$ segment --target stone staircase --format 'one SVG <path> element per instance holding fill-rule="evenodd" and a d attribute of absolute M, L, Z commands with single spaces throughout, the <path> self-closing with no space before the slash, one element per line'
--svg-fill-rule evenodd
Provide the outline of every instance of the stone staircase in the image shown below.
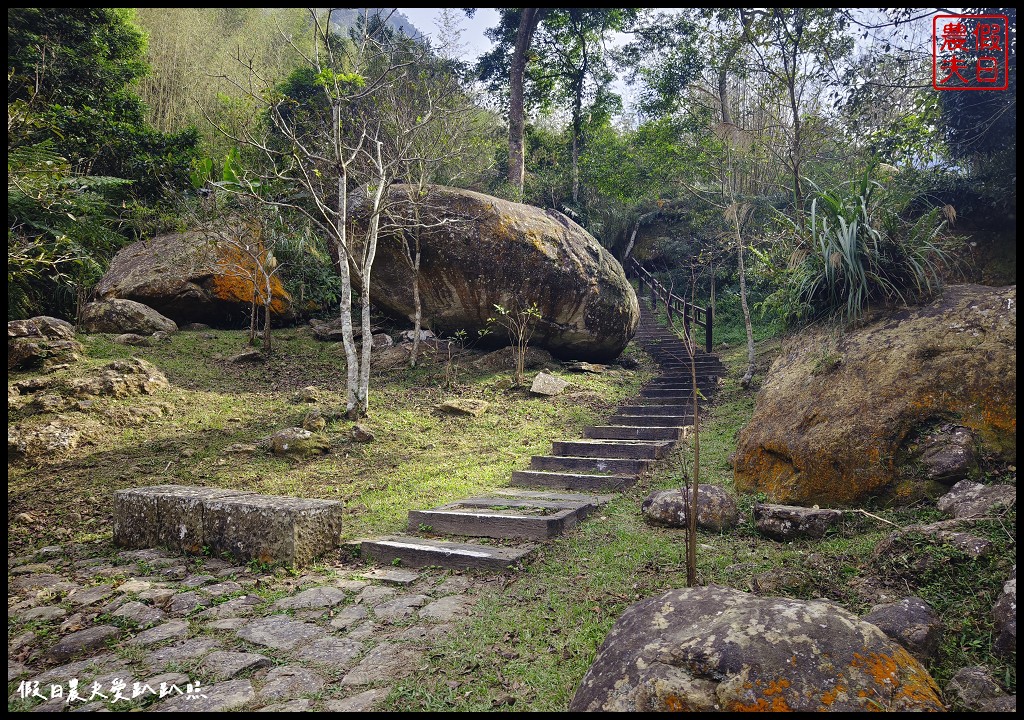
<path fill-rule="evenodd" d="M 511 487 L 429 509 L 409 511 L 408 534 L 360 541 L 362 556 L 384 564 L 397 563 L 411 567 L 440 566 L 449 568 L 500 570 L 525 560 L 543 541 L 566 532 L 620 492 L 632 486 L 661 459 L 667 456 L 681 439 L 684 428 L 692 424 L 692 378 L 689 357 L 683 344 L 670 329 L 660 327 L 642 300 L 640 325 L 634 340 L 660 363 L 662 373 L 643 387 L 639 396 L 616 411 L 605 425 L 587 427 L 581 440 L 554 440 L 550 455 L 532 457 L 529 469 L 512 472 Z M 699 350 L 696 355 L 697 385 L 706 403 L 716 390 L 718 376 L 726 372 L 718 357 Z M 501 543 L 438 540 L 428 534 L 497 540 Z"/>

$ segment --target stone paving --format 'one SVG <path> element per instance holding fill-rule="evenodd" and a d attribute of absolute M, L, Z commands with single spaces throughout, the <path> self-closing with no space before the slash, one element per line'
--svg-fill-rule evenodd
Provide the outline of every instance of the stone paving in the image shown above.
<path fill-rule="evenodd" d="M 478 594 L 497 578 L 440 569 L 372 568 L 355 561 L 315 566 L 297 574 L 281 570 L 271 573 L 209 557 L 182 557 L 154 549 L 119 551 L 105 541 L 90 544 L 46 547 L 31 555 L 9 558 L 8 591 L 9 618 L 8 671 L 10 710 L 97 711 L 141 708 L 150 711 L 366 711 L 378 706 L 397 680 L 425 665 L 425 652 L 472 613 Z"/>

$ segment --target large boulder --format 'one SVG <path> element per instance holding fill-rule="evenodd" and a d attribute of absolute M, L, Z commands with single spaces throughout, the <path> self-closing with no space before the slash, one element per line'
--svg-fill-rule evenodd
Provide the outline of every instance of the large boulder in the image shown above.
<path fill-rule="evenodd" d="M 100 297 L 133 300 L 149 306 L 178 323 L 202 322 L 221 327 L 238 325 L 247 321 L 253 286 L 245 277 L 253 262 L 236 249 L 217 241 L 218 233 L 211 229 L 181 233 L 170 233 L 128 245 L 116 254 L 108 270 L 95 288 Z M 273 314 L 284 315 L 290 310 L 290 297 L 275 275 L 271 284 L 272 298 L 271 309 Z"/>
<path fill-rule="evenodd" d="M 88 303 L 82 310 L 81 329 L 88 333 L 107 333 L 148 335 L 158 331 L 177 332 L 177 324 L 149 306 L 136 301 L 114 298 L 109 298 Z"/>
<path fill-rule="evenodd" d="M 616 358 L 634 334 L 639 318 L 638 300 L 619 263 L 586 231 L 563 214 L 460 189 L 432 185 L 419 210 L 421 260 L 419 278 L 424 324 L 438 334 L 464 330 L 475 338 L 478 330 L 491 327 L 493 341 L 511 341 L 501 325 L 487 322 L 496 316 L 495 304 L 512 310 L 525 309 L 535 302 L 541 315 L 531 342 L 563 358 L 601 361 Z M 406 230 L 412 222 L 408 202 L 410 185 L 391 185 L 386 200 L 393 216 L 381 232 L 371 283 L 372 302 L 393 314 L 408 319 L 414 318 L 413 273 L 406 254 Z M 357 218 L 365 204 L 353 208 Z"/>
<path fill-rule="evenodd" d="M 819 711 L 943 711 L 937 687 L 922 664 L 875 626 L 828 602 L 754 596 L 734 589 L 712 586 L 669 591 L 629 607 L 611 629 L 569 707 L 570 711 Z"/>
<path fill-rule="evenodd" d="M 952 422 L 973 432 L 986 453 L 1015 460 L 1016 402 L 1016 287 L 948 286 L 941 297 L 927 305 L 890 316 L 848 332 L 838 342 L 819 330 L 795 339 L 774 363 L 758 396 L 752 421 L 740 431 L 734 462 L 736 488 L 741 491 L 766 493 L 772 502 L 802 505 L 855 505 L 875 496 L 898 501 L 936 494 L 943 486 L 930 487 L 913 452 L 916 438 L 929 435 L 930 429 Z"/>

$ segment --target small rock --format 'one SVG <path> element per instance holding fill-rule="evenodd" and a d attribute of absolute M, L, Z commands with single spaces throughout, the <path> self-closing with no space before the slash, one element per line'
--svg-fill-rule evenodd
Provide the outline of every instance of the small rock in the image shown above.
<path fill-rule="evenodd" d="M 376 333 L 371 336 L 372 344 L 372 350 L 382 350 L 390 347 L 394 345 L 394 342 L 390 335 L 383 333 Z"/>
<path fill-rule="evenodd" d="M 233 709 L 246 704 L 255 699 L 255 694 L 252 684 L 249 680 L 233 680 L 202 687 L 200 692 L 190 696 L 186 695 L 176 696 L 157 705 L 152 707 L 152 711 L 163 712 L 221 712 Z"/>
<path fill-rule="evenodd" d="M 351 437 L 355 442 L 366 443 L 374 441 L 375 437 L 374 433 L 368 429 L 365 425 L 357 423 L 351 430 Z"/>
<path fill-rule="evenodd" d="M 172 620 L 140 633 L 128 641 L 129 645 L 146 646 L 151 645 L 171 639 L 179 639 L 183 638 L 188 634 L 189 626 L 187 622 L 176 620 Z"/>
<path fill-rule="evenodd" d="M 697 523 L 699 527 L 716 532 L 721 532 L 736 526 L 739 521 L 739 514 L 736 502 L 733 496 L 720 487 L 709 485 L 700 485 L 698 492 L 698 503 Z M 679 489 L 655 491 L 642 502 L 641 509 L 646 519 L 656 524 L 677 528 L 687 528 L 687 510 L 692 490 L 686 490 L 687 498 L 684 499 Z"/>
<path fill-rule="evenodd" d="M 62 608 L 53 606 L 42 606 L 28 610 L 21 615 L 22 621 L 35 621 L 50 622 L 65 617 L 68 612 Z"/>
<path fill-rule="evenodd" d="M 374 609 L 374 613 L 378 620 L 388 623 L 392 623 L 407 619 L 413 616 L 416 610 L 430 602 L 430 598 L 423 594 L 401 596 L 378 605 Z"/>
<path fill-rule="evenodd" d="M 377 568 L 370 571 L 363 573 L 362 577 L 382 582 L 388 584 L 403 586 L 411 584 L 420 578 L 421 574 L 412 570 L 395 568 Z"/>
<path fill-rule="evenodd" d="M 326 425 L 326 421 L 322 414 L 319 410 L 312 410 L 304 416 L 301 425 L 301 427 L 312 432 L 319 432 L 325 429 Z"/>
<path fill-rule="evenodd" d="M 837 510 L 757 503 L 754 507 L 754 518 L 758 531 L 768 537 L 778 541 L 786 541 L 798 538 L 820 538 L 841 519 L 842 513 Z"/>
<path fill-rule="evenodd" d="M 149 337 L 133 333 L 127 333 L 116 336 L 112 341 L 119 344 L 138 346 L 150 346 L 151 344 Z"/>
<path fill-rule="evenodd" d="M 545 372 L 540 372 L 535 378 L 529 391 L 534 394 L 548 396 L 555 396 L 559 395 L 569 386 L 568 382 Z"/>
<path fill-rule="evenodd" d="M 299 666 L 283 666 L 275 668 L 268 673 L 263 686 L 259 693 L 260 697 L 266 699 L 273 699 L 307 693 L 314 694 L 320 691 L 324 686 L 324 680 L 320 675 L 306 668 Z"/>
<path fill-rule="evenodd" d="M 254 653 L 219 651 L 213 651 L 203 659 L 202 668 L 204 672 L 208 673 L 218 680 L 228 680 L 246 672 L 270 666 L 274 663 L 265 656 Z"/>
<path fill-rule="evenodd" d="M 448 622 L 456 618 L 467 614 L 475 601 L 472 597 L 458 595 L 450 595 L 434 601 L 419 610 L 419 617 L 433 622 Z"/>
<path fill-rule="evenodd" d="M 301 592 L 291 597 L 282 598 L 276 601 L 273 606 L 276 609 L 288 610 L 329 608 L 339 604 L 345 599 L 346 593 L 341 589 L 334 587 L 316 587 Z"/>
<path fill-rule="evenodd" d="M 99 625 L 67 635 L 50 648 L 46 655 L 47 662 L 56 663 L 66 662 L 76 655 L 85 652 L 91 652 L 106 646 L 107 642 L 120 634 L 120 630 L 116 627 L 105 625 Z"/>
<path fill-rule="evenodd" d="M 480 416 L 490 407 L 490 403 L 482 400 L 463 398 L 451 398 L 436 406 L 437 410 L 448 414 L 465 415 L 476 417 Z"/>
<path fill-rule="evenodd" d="M 314 403 L 321 402 L 323 399 L 321 390 L 315 386 L 307 386 L 298 391 L 293 397 L 293 402 L 300 403 Z"/>
<path fill-rule="evenodd" d="M 961 708 L 973 712 L 987 712 L 996 711 L 993 705 L 1007 697 L 1007 693 L 994 681 L 987 667 L 981 666 L 971 666 L 959 669 L 946 686 L 945 693 L 948 697 L 954 699 Z"/>
<path fill-rule="evenodd" d="M 340 700 L 330 700 L 325 703 L 325 707 L 328 712 L 365 712 L 370 711 L 375 702 L 387 696 L 392 688 L 388 687 L 381 687 L 379 688 L 374 688 Z"/>
<path fill-rule="evenodd" d="M 924 663 L 929 663 L 936 658 L 943 633 L 941 620 L 922 598 L 908 597 L 894 603 L 880 604 L 872 607 L 870 612 L 861 619 L 878 627 L 890 637 L 896 640 L 920 660 Z"/>
<path fill-rule="evenodd" d="M 607 369 L 607 365 L 579 361 L 575 361 L 564 364 L 566 370 L 574 372 L 597 374 L 603 374 Z"/>
<path fill-rule="evenodd" d="M 998 655 L 1008 657 L 1016 652 L 1016 566 L 1014 565 L 1011 576 L 1004 584 L 1003 589 L 993 608 L 993 615 L 995 622 L 996 637 L 993 648 Z"/>
<path fill-rule="evenodd" d="M 330 623 L 332 627 L 344 630 L 348 628 L 367 617 L 368 611 L 364 605 L 349 605 L 337 611 Z"/>
<path fill-rule="evenodd" d="M 365 685 L 381 681 L 390 681 L 409 674 L 415 670 L 422 656 L 420 652 L 411 648 L 387 641 L 383 641 L 370 651 L 357 666 L 342 678 L 341 686 Z"/>
<path fill-rule="evenodd" d="M 266 356 L 259 350 L 250 350 L 235 355 L 228 358 L 228 362 L 241 364 L 242 363 L 252 363 L 263 362 L 266 360 Z"/>
<path fill-rule="evenodd" d="M 266 439 L 275 455 L 307 455 L 327 453 L 331 446 L 328 441 L 303 428 L 291 427 L 280 431 Z"/>
<path fill-rule="evenodd" d="M 112 616 L 122 618 L 131 622 L 141 627 L 146 627 L 154 624 L 164 619 L 165 613 L 160 610 L 136 601 L 126 603 L 113 613 Z"/>
<path fill-rule="evenodd" d="M 348 667 L 364 650 L 362 643 L 346 638 L 324 637 L 314 641 L 302 649 L 295 657 L 299 660 L 326 665 L 334 669 L 340 669 Z"/>
<path fill-rule="evenodd" d="M 315 625 L 298 621 L 294 621 L 283 615 L 276 615 L 255 620 L 238 630 L 236 634 L 242 639 L 252 643 L 280 650 L 291 650 L 316 638 L 321 637 L 324 633 L 322 629 Z"/>
<path fill-rule="evenodd" d="M 985 485 L 967 480 L 961 480 L 954 485 L 949 492 L 940 498 L 937 503 L 938 510 L 958 519 L 986 516 L 1003 508 L 1013 506 L 1016 501 L 1016 485 Z"/>
<path fill-rule="evenodd" d="M 312 712 L 312 704 L 310 700 L 306 699 L 295 699 L 286 702 L 276 703 L 261 708 L 256 712 L 273 712 L 277 713 L 286 712 Z"/>

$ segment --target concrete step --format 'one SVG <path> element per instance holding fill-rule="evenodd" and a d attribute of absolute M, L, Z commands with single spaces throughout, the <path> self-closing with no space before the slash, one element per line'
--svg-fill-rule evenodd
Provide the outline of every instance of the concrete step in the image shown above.
<path fill-rule="evenodd" d="M 637 480 L 637 474 L 591 474 L 536 470 L 525 470 L 521 471 L 513 471 L 511 485 L 517 487 L 535 487 L 596 492 L 620 492 L 634 485 Z"/>
<path fill-rule="evenodd" d="M 646 385 L 640 389 L 640 397 L 662 397 L 674 394 L 691 394 L 693 389 L 693 385 L 689 383 L 686 384 L 680 383 L 674 384 Z M 697 387 L 703 394 L 717 390 L 717 383 L 708 383 L 706 384 L 698 383 Z"/>
<path fill-rule="evenodd" d="M 460 543 L 404 536 L 388 536 L 380 538 L 365 540 L 360 544 L 361 555 L 385 565 L 394 565 L 396 560 L 402 565 L 410 567 L 438 566 L 453 569 L 472 569 L 501 570 L 519 563 L 536 550 L 536 544 L 528 544 L 515 547 L 502 547 L 473 543 Z"/>
<path fill-rule="evenodd" d="M 577 495 L 573 500 L 563 495 L 562 499 L 517 497 L 507 495 L 470 498 L 427 510 L 409 511 L 409 532 L 423 531 L 444 534 L 511 539 L 516 538 L 542 540 L 559 535 L 576 525 L 599 506 L 591 499 L 597 497 Z"/>
<path fill-rule="evenodd" d="M 586 474 L 638 475 L 648 470 L 654 460 L 640 459 L 580 457 L 576 456 L 534 456 L 531 460 L 530 470 L 546 470 L 565 471 Z"/>
<path fill-rule="evenodd" d="M 540 491 L 515 488 L 500 488 L 492 491 L 491 495 L 509 498 L 527 500 L 581 502 L 600 507 L 615 499 L 616 495 L 607 493 L 595 493 L 559 492 L 547 490 Z"/>
<path fill-rule="evenodd" d="M 692 393 L 688 391 L 679 391 L 679 394 L 659 396 L 642 396 L 634 399 L 632 402 L 639 405 L 658 405 L 681 406 L 688 406 L 692 404 L 693 398 Z M 698 399 L 702 404 L 708 401 L 704 399 Z"/>
<path fill-rule="evenodd" d="M 642 427 L 647 426 L 672 427 L 685 427 L 693 424 L 693 415 L 640 415 L 614 414 L 609 419 L 610 423 L 618 425 L 626 425 Z"/>
<path fill-rule="evenodd" d="M 622 458 L 657 460 L 668 454 L 672 448 L 672 441 L 656 441 L 586 439 L 570 441 L 553 441 L 552 455 L 572 457 Z"/>
<path fill-rule="evenodd" d="M 681 436 L 681 429 L 674 427 L 638 427 L 610 425 L 606 426 L 592 426 L 584 428 L 584 437 L 596 439 L 633 440 L 664 440 L 677 443 Z"/>

